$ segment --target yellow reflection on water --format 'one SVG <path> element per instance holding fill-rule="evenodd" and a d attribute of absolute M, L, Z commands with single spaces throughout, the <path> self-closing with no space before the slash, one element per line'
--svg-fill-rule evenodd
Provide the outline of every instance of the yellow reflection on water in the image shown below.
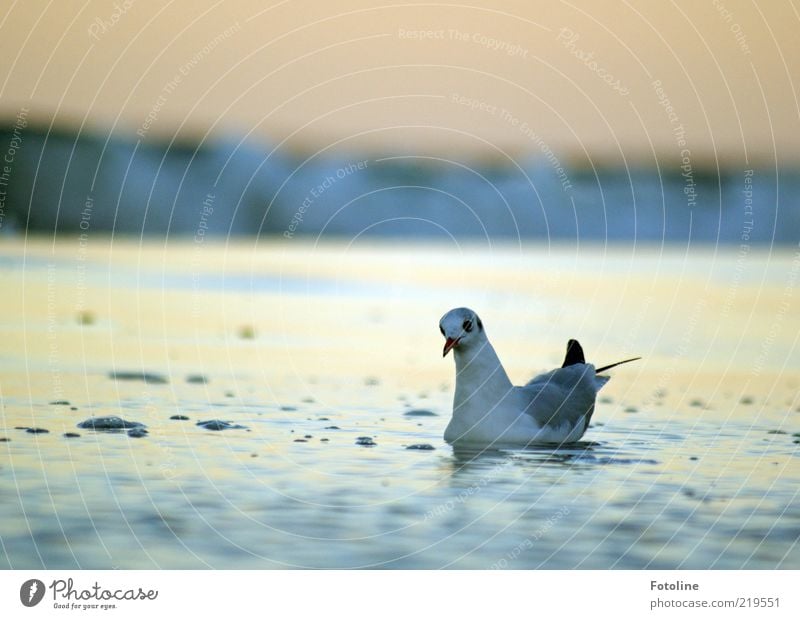
<path fill-rule="evenodd" d="M 482 489 L 446 518 L 425 524 L 436 537 L 472 509 L 493 514 L 476 535 L 489 536 L 504 526 L 491 518 L 513 518 L 518 501 L 580 500 L 643 526 L 666 509 L 682 515 L 689 500 L 723 519 L 750 510 L 759 526 L 785 509 L 800 475 L 792 433 L 800 431 L 795 339 L 800 327 L 792 282 L 800 263 L 790 252 L 751 253 L 745 262 L 727 251 L 611 247 L 551 248 L 346 245 L 259 240 L 213 245 L 105 240 L 94 236 L 83 251 L 76 241 L 13 240 L 3 244 L 0 284 L 7 293 L 0 325 L 6 344 L 0 364 L 2 407 L 2 474 L 9 506 L 25 506 L 26 517 L 14 513 L 4 535 L 26 535 L 25 518 L 50 530 L 56 514 L 69 532 L 91 517 L 103 526 L 124 519 L 154 535 L 147 550 L 169 565 L 191 565 L 181 548 L 168 551 L 161 534 L 181 529 L 181 539 L 204 539 L 200 529 L 207 520 L 261 536 L 268 522 L 273 547 L 290 549 L 295 534 L 324 535 L 328 526 L 347 539 L 392 526 L 427 545 L 420 517 L 473 487 Z M 455 457 L 440 437 L 449 416 L 454 378 L 452 359 L 442 359 L 438 317 L 456 304 L 476 308 L 512 378 L 520 384 L 536 372 L 560 363 L 567 338 L 580 338 L 590 359 L 603 364 L 637 354 L 645 359 L 614 371 L 585 440 L 596 444 L 557 453 L 529 452 L 486 482 L 493 460 Z M 150 434 L 143 440 L 76 429 L 78 421 L 97 415 L 117 415 L 147 424 Z M 140 371 L 164 377 L 165 384 L 110 379 L 111 371 Z M 232 420 L 247 428 L 214 433 L 195 426 L 204 419 Z M 57 564 L 67 565 L 73 547 L 57 539 L 50 550 Z M 101 536 L 107 544 L 130 545 L 118 528 Z M 581 473 L 609 466 L 609 484 Z M 414 453 L 403 449 L 410 443 L 430 443 L 436 451 Z M 597 511 L 587 515 L 587 535 L 601 525 Z M 410 407 L 435 411 L 434 417 L 406 417 Z M 342 553 L 360 565 L 365 545 Z M 354 445 L 358 436 L 376 437 L 374 449 Z M 151 565 L 152 557 L 130 555 L 128 565 Z M 31 435 L 14 427 L 46 427 L 50 433 Z M 87 541 L 95 565 L 108 565 Z M 659 508 L 640 497 L 658 493 Z M 319 555 L 309 545 L 306 565 Z M 687 526 L 701 526 L 691 510 Z M 654 540 L 673 535 L 656 529 Z M 169 420 L 175 414 L 187 415 L 188 421 Z M 662 555 L 680 557 L 683 547 Z M 201 374 L 208 382 L 186 380 Z"/>

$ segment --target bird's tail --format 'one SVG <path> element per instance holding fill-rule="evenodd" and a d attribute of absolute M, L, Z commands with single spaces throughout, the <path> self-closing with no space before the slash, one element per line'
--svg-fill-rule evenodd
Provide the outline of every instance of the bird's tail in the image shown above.
<path fill-rule="evenodd" d="M 585 358 L 583 350 L 579 342 L 574 339 L 570 339 L 567 344 L 566 356 L 561 368 L 580 363 L 585 363 Z"/>
<path fill-rule="evenodd" d="M 594 379 L 595 385 L 595 389 L 598 391 L 604 387 L 606 383 L 610 381 L 610 376 L 599 376 L 595 375 Z"/>

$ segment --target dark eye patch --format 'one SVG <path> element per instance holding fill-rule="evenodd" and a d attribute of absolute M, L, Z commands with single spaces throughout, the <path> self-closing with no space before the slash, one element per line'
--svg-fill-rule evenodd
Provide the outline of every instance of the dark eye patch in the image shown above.
<path fill-rule="evenodd" d="M 440 331 L 442 335 L 445 335 L 445 332 L 442 326 L 440 324 Z"/>
<path fill-rule="evenodd" d="M 470 320 L 465 320 L 462 326 L 463 329 L 467 332 L 471 332 L 473 327 L 472 321 Z"/>

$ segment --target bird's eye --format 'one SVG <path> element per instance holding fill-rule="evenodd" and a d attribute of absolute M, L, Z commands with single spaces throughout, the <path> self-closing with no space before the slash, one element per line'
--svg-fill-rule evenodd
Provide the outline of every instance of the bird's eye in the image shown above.
<path fill-rule="evenodd" d="M 462 326 L 463 329 L 467 332 L 471 332 L 472 328 L 472 321 L 470 320 L 465 320 Z"/>
<path fill-rule="evenodd" d="M 440 331 L 442 335 L 445 335 L 445 332 L 442 326 L 440 324 Z"/>

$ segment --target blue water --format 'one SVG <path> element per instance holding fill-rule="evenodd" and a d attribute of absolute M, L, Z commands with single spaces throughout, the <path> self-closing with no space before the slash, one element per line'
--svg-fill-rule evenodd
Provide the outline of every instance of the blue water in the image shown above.
<path fill-rule="evenodd" d="M 586 247 L 579 253 L 432 252 L 410 257 L 406 248 L 280 246 L 272 248 L 205 246 L 194 265 L 194 245 L 119 242 L 106 247 L 95 237 L 85 259 L 74 242 L 10 245 L 0 275 L 9 295 L 1 327 L 7 344 L 0 359 L 0 566 L 6 568 L 617 568 L 800 568 L 800 410 L 794 337 L 796 320 L 779 300 L 792 298 L 788 283 L 800 264 L 793 253 L 754 256 L 737 272 L 738 254 L 703 252 L 688 258 L 681 250 L 636 253 Z M 565 336 L 579 336 L 589 356 L 603 363 L 641 353 L 643 360 L 614 370 L 582 443 L 568 447 L 470 453 L 455 451 L 441 439 L 451 411 L 453 359 L 442 359 L 437 320 L 455 297 L 478 307 L 498 352 L 516 381 L 561 360 Z M 111 414 L 147 426 L 141 437 L 78 427 L 87 419 Z M 743 274 L 735 283 L 724 283 L 729 272 Z M 219 275 L 222 262 L 233 281 Z M 249 287 L 241 273 L 253 272 Z"/>

